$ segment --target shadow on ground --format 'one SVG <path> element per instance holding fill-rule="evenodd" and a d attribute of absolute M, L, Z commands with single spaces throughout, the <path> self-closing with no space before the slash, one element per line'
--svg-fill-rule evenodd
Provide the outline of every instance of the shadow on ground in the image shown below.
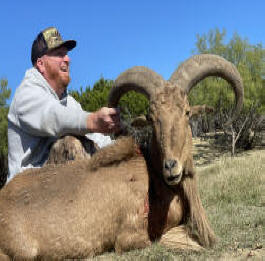
<path fill-rule="evenodd" d="M 231 156 L 231 149 L 227 146 L 223 145 L 219 140 L 219 143 L 215 142 L 215 136 L 213 133 L 210 133 L 206 134 L 201 138 L 193 138 L 193 157 L 195 165 L 196 166 L 203 166 L 212 163 L 216 161 L 221 157 L 226 156 Z M 249 150 L 240 150 L 242 151 L 236 150 L 235 158 L 237 156 L 246 155 L 250 155 L 256 150 L 265 149 L 265 142 L 259 144 L 261 145 L 255 147 L 255 149 Z"/>
<path fill-rule="evenodd" d="M 193 138 L 193 155 L 194 161 L 196 166 L 201 166 L 212 163 L 222 156 L 226 155 L 230 155 L 230 153 L 228 149 L 223 148 L 215 146 L 211 141 L 211 138 L 204 139 L 198 138 Z"/>

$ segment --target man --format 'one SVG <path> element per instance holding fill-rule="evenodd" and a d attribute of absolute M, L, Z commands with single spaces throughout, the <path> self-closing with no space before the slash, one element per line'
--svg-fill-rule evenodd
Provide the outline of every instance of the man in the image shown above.
<path fill-rule="evenodd" d="M 11 104 L 8 116 L 8 168 L 9 166 L 8 182 L 16 175 L 27 168 L 41 167 L 47 159 L 51 145 L 60 137 L 67 134 L 78 135 L 84 135 L 88 133 L 107 133 L 116 132 L 119 128 L 119 111 L 114 108 L 108 108 L 104 107 L 94 113 L 90 113 L 83 111 L 79 103 L 67 93 L 67 87 L 70 81 L 69 70 L 70 59 L 67 52 L 76 47 L 76 41 L 73 40 L 63 41 L 57 29 L 53 27 L 49 27 L 40 33 L 34 41 L 32 46 L 31 59 L 33 67 L 26 71 L 25 77 L 16 91 Z M 106 140 L 106 137 L 101 134 L 97 134 L 97 140 Z"/>

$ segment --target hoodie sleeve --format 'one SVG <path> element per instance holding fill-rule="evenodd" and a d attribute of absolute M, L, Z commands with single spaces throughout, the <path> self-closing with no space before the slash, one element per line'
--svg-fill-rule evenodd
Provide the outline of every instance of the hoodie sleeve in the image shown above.
<path fill-rule="evenodd" d="M 11 113 L 15 116 L 15 124 L 29 134 L 36 136 L 56 136 L 58 137 L 67 134 L 83 135 L 89 132 L 86 127 L 86 124 L 88 113 L 84 111 L 76 106 L 70 107 L 62 105 L 58 99 L 43 89 L 37 86 L 31 87 L 27 86 L 23 89 L 23 93 L 16 95 Z"/>

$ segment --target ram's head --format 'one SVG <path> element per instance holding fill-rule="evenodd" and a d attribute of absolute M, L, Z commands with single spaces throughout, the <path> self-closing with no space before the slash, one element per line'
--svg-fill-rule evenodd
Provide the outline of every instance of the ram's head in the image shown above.
<path fill-rule="evenodd" d="M 242 107 L 243 101 L 243 86 L 241 78 L 235 66 L 220 56 L 205 54 L 194 56 L 183 63 L 179 67 L 172 75 L 168 82 L 159 75 L 146 67 L 137 66 L 130 69 L 121 74 L 115 82 L 114 88 L 110 91 L 109 106 L 116 107 L 121 96 L 127 92 L 133 90 L 144 94 L 150 100 L 150 113 L 149 117 L 152 123 L 154 132 L 152 141 L 151 152 L 151 164 L 157 173 L 162 173 L 164 179 L 167 184 L 173 186 L 177 185 L 181 180 L 184 173 L 191 173 L 192 163 L 192 137 L 189 122 L 189 118 L 194 110 L 195 113 L 206 107 L 190 107 L 187 96 L 190 90 L 200 81 L 209 76 L 218 76 L 226 80 L 231 86 L 235 94 L 235 109 L 231 121 L 237 116 Z"/>

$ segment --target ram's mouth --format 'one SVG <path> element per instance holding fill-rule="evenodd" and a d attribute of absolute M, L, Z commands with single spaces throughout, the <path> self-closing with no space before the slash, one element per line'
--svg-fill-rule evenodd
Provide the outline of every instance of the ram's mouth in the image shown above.
<path fill-rule="evenodd" d="M 182 167 L 179 166 L 178 168 L 174 168 L 169 170 L 165 169 L 164 172 L 164 179 L 167 184 L 172 186 L 174 185 L 178 185 L 176 184 L 180 183 L 181 179 L 182 179 L 183 171 Z"/>
<path fill-rule="evenodd" d="M 171 186 L 179 184 L 181 180 L 182 176 L 182 172 L 180 172 L 180 173 L 167 176 L 164 177 L 165 180 L 167 184 Z"/>

